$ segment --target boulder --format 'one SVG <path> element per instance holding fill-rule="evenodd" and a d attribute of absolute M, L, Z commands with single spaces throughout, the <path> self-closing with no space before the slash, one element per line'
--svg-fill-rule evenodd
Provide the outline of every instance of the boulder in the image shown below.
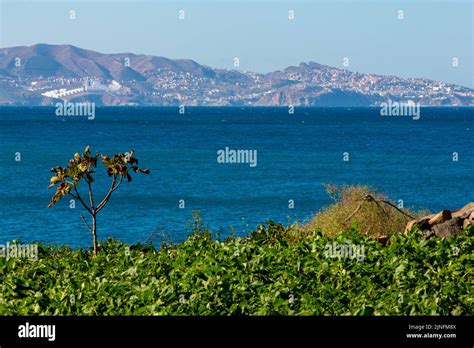
<path fill-rule="evenodd" d="M 408 222 L 405 228 L 404 233 L 405 234 L 406 234 L 414 227 L 418 220 L 412 220 Z"/>
<path fill-rule="evenodd" d="M 437 237 L 450 237 L 455 235 L 460 231 L 463 229 L 463 219 L 458 217 L 457 217 L 436 225 L 434 225 L 432 229 L 434 233 Z"/>
<path fill-rule="evenodd" d="M 424 230 L 432 228 L 431 227 L 429 220 L 435 215 L 433 214 L 434 215 L 429 215 L 419 219 L 409 221 L 406 226 L 404 232 L 404 234 L 408 233 L 415 225 L 417 225 L 419 229 Z"/>
<path fill-rule="evenodd" d="M 442 211 L 436 214 L 431 218 L 429 219 L 428 223 L 432 226 L 437 224 L 442 223 L 446 221 L 451 219 L 452 217 L 451 211 L 447 210 L 442 210 Z"/>
<path fill-rule="evenodd" d="M 470 225 L 474 225 L 474 202 L 470 202 L 462 208 L 454 211 L 443 210 L 438 213 L 425 216 L 419 219 L 409 221 L 405 229 L 404 234 L 408 233 L 416 224 L 422 232 L 425 240 L 434 236 L 441 237 L 448 237 L 456 234 Z"/>
<path fill-rule="evenodd" d="M 452 212 L 452 217 L 455 218 L 457 217 L 464 218 L 468 217 L 473 211 L 474 213 L 474 202 L 470 202 L 462 208 Z"/>
<path fill-rule="evenodd" d="M 378 236 L 378 240 L 382 245 L 386 245 L 388 240 L 388 236 L 387 235 L 383 235 L 379 237 Z"/>
<path fill-rule="evenodd" d="M 464 219 L 463 225 L 463 229 L 465 229 L 470 225 L 474 225 L 474 211 L 473 213 L 472 211 L 468 217 Z"/>
<path fill-rule="evenodd" d="M 417 221 L 417 224 L 421 230 L 428 229 L 432 228 L 431 227 L 430 222 L 429 224 L 430 219 L 435 215 L 433 214 L 434 215 L 429 215 L 422 218 Z"/>
<path fill-rule="evenodd" d="M 430 230 L 424 230 L 423 233 L 423 237 L 424 239 L 428 239 L 435 235 L 434 231 Z"/>

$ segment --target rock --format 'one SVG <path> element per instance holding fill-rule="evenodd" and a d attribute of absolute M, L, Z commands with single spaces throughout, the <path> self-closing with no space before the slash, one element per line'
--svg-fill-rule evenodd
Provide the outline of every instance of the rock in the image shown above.
<path fill-rule="evenodd" d="M 437 237 L 450 237 L 455 235 L 464 228 L 462 228 L 463 221 L 461 218 L 457 217 L 444 222 L 433 226 L 432 229 L 434 233 Z"/>
<path fill-rule="evenodd" d="M 405 234 L 406 234 L 414 227 L 417 222 L 417 220 L 412 220 L 408 222 L 405 228 L 404 233 Z"/>
<path fill-rule="evenodd" d="M 378 237 L 378 241 L 383 245 L 387 245 L 386 244 L 388 240 L 388 236 L 387 235 L 383 235 Z"/>
<path fill-rule="evenodd" d="M 416 220 L 409 221 L 405 228 L 404 234 L 409 232 L 416 224 L 422 232 L 425 239 L 431 238 L 432 236 L 443 237 L 453 236 L 461 230 L 466 228 L 470 225 L 474 225 L 474 202 L 470 202 L 462 208 L 452 212 L 448 210 L 443 210 L 436 214 L 428 215 Z"/>
<path fill-rule="evenodd" d="M 474 213 L 474 202 L 470 202 L 462 208 L 452 212 L 452 218 L 456 218 L 460 217 L 461 218 L 465 218 L 469 216 L 473 211 Z"/>
<path fill-rule="evenodd" d="M 466 219 L 470 221 L 474 222 L 474 211 L 472 212 L 471 213 Z"/>
<path fill-rule="evenodd" d="M 464 219 L 463 225 L 463 229 L 465 229 L 470 225 L 474 225 L 474 212 L 471 212 L 469 216 Z"/>
<path fill-rule="evenodd" d="M 432 226 L 437 224 L 442 223 L 446 221 L 451 219 L 452 217 L 451 211 L 447 210 L 442 210 L 442 211 L 438 213 L 431 218 L 429 219 L 428 223 Z"/>
<path fill-rule="evenodd" d="M 463 229 L 466 229 L 468 226 L 472 224 L 468 219 L 465 219 L 463 223 Z"/>
<path fill-rule="evenodd" d="M 422 218 L 417 221 L 418 228 L 419 227 L 421 230 L 430 229 L 431 227 L 430 223 L 429 225 L 429 220 L 435 215 L 429 215 L 427 216 Z"/>
<path fill-rule="evenodd" d="M 429 221 L 433 216 L 434 218 L 435 214 L 432 214 L 416 220 L 412 220 L 408 222 L 405 228 L 404 233 L 405 234 L 407 234 L 416 224 L 420 230 L 424 230 L 432 228 L 431 227 L 430 223 L 429 225 Z"/>
<path fill-rule="evenodd" d="M 435 235 L 435 233 L 431 230 L 425 230 L 424 229 L 423 234 L 424 239 L 428 239 Z"/>
<path fill-rule="evenodd" d="M 415 225 L 419 226 L 417 227 L 422 230 L 429 229 L 431 228 L 431 225 L 429 224 L 429 220 L 433 215 L 429 215 L 420 219 L 414 220 L 409 221 L 406 226 L 404 232 L 404 234 L 407 234 Z"/>

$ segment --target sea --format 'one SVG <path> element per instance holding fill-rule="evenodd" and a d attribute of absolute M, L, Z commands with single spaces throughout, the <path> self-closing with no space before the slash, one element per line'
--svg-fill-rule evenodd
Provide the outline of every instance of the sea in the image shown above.
<path fill-rule="evenodd" d="M 325 190 L 325 184 L 346 185 L 367 185 L 384 193 L 396 203 L 415 210 L 427 209 L 434 212 L 444 209 L 456 209 L 474 200 L 474 108 L 464 107 L 421 108 L 419 119 L 408 116 L 382 116 L 380 108 L 295 108 L 293 114 L 285 107 L 188 107 L 184 110 L 177 107 L 97 107 L 93 118 L 85 116 L 58 116 L 55 107 L 0 107 L 0 245 L 16 239 L 26 243 L 38 242 L 75 247 L 88 247 L 91 243 L 91 237 L 81 218 L 81 214 L 87 219 L 87 212 L 69 196 L 50 208 L 46 208 L 55 189 L 48 189 L 52 167 L 66 165 L 76 152 L 81 153 L 88 144 L 92 151 L 107 155 L 134 150 L 140 167 L 150 169 L 150 174 L 132 173 L 133 180 L 122 184 L 98 216 L 97 228 L 99 239 L 114 238 L 130 243 L 182 242 L 192 233 L 193 215 L 197 214 L 204 225 L 223 238 L 232 233 L 238 236 L 248 235 L 260 224 L 272 221 L 287 224 L 307 222 L 318 211 L 331 204 L 332 200 Z M 93 184 L 94 199 L 99 202 L 111 183 L 100 163 Z M 86 186 L 79 186 L 82 196 L 87 197 Z M 239 157 L 232 158 L 232 151 L 242 150 Z"/>

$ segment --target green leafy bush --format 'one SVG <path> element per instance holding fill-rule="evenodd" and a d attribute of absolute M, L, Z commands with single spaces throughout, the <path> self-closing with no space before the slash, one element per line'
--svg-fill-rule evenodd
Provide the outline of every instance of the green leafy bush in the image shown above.
<path fill-rule="evenodd" d="M 453 238 L 424 240 L 416 229 L 407 235 L 393 234 L 385 246 L 353 229 L 335 236 L 327 236 L 317 230 L 309 232 L 297 240 L 288 240 L 288 228 L 274 223 L 259 227 L 249 237 L 221 240 L 214 239 L 209 231 L 199 223 L 194 226 L 194 233 L 183 243 L 176 245 L 163 244 L 159 250 L 150 245 L 139 244 L 131 246 L 112 240 L 102 242 L 95 258 L 90 250 L 45 246 L 40 247 L 38 260 L 0 258 L 0 315 L 286 315 L 472 315 L 473 246 L 472 229 L 464 231 Z M 326 251 L 329 245 L 349 245 L 364 247 L 365 257 L 363 261 L 347 257 L 329 257 Z"/>

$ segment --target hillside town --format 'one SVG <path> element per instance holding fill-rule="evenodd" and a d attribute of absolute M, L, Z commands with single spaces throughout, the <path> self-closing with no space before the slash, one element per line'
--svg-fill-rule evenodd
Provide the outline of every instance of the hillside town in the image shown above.
<path fill-rule="evenodd" d="M 398 77 L 359 73 L 311 62 L 264 74 L 245 71 L 209 68 L 190 61 L 173 65 L 168 64 L 150 63 L 151 58 L 144 56 L 138 61 L 117 71 L 117 57 L 99 54 L 101 59 L 108 58 L 113 67 L 108 71 L 99 70 L 100 74 L 88 73 L 79 66 L 78 71 L 63 69 L 48 71 L 29 65 L 27 69 L 8 64 L 8 59 L 12 52 L 11 48 L 0 66 L 0 105 L 52 105 L 57 99 L 76 100 L 93 100 L 100 105 L 200 105 L 227 106 L 231 105 L 246 106 L 281 106 L 285 105 L 306 106 L 375 106 L 388 100 L 409 101 L 432 106 L 465 106 L 474 105 L 474 89 L 448 83 L 419 78 L 406 79 Z M 51 55 L 49 59 L 59 64 L 62 58 Z M 97 57 L 90 57 L 90 64 L 96 64 Z M 23 61 L 29 62 L 29 57 L 24 57 Z"/>

